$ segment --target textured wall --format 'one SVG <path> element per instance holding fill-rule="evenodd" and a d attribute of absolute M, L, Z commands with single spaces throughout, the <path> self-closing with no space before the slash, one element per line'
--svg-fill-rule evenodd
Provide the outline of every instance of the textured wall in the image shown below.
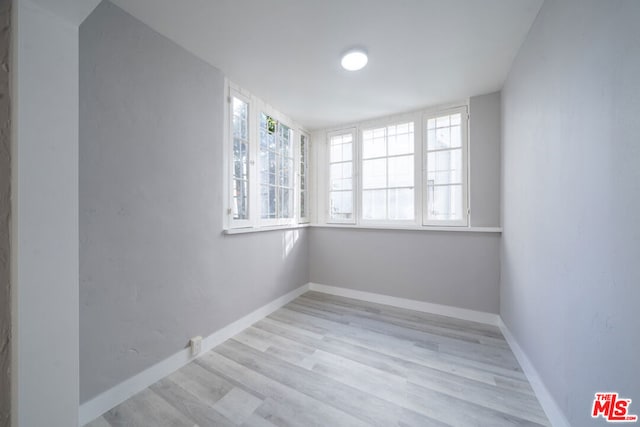
<path fill-rule="evenodd" d="M 640 209 L 640 83 L 640 3 L 636 0 L 546 0 L 515 62 L 503 91 L 503 228 L 501 271 L 501 315 L 539 373 L 561 409 L 574 426 L 605 425 L 604 420 L 591 420 L 590 409 L 595 392 L 616 391 L 633 400 L 631 413 L 640 414 L 640 257 L 640 227 L 637 222 Z"/>
<path fill-rule="evenodd" d="M 11 0 L 0 0 L 0 427 L 8 427 L 10 422 L 10 395 L 11 321 L 10 266 L 10 235 L 10 213 L 11 209 L 10 192 L 11 173 L 10 146 L 11 127 L 10 118 L 9 77 L 10 66 L 9 61 L 10 34 Z"/>
<path fill-rule="evenodd" d="M 224 80 L 222 73 L 157 33 L 108 2 L 103 2 L 82 25 L 80 31 L 80 341 L 80 386 L 82 403 L 184 348 L 192 335 L 206 336 L 308 281 L 307 230 L 276 231 L 227 236 L 222 235 L 223 176 L 222 171 Z"/>

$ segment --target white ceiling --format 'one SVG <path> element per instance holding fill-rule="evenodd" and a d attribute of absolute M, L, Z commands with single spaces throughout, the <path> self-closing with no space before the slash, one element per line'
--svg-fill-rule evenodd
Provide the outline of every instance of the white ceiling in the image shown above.
<path fill-rule="evenodd" d="M 493 92 L 501 88 L 514 58 L 544 0 L 180 0 L 110 0 L 154 29 L 223 71 L 232 80 L 311 129 L 336 125 L 464 99 L 470 96 Z M 369 64 L 360 72 L 348 72 L 340 68 L 340 54 L 352 46 L 363 46 L 369 51 Z"/>

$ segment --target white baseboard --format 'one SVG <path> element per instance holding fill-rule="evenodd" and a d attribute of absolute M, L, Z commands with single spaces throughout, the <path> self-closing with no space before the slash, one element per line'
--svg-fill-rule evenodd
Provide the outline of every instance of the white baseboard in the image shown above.
<path fill-rule="evenodd" d="M 407 309 L 440 315 L 497 326 L 499 325 L 500 319 L 499 315 L 492 313 L 478 311 L 456 307 L 397 297 L 339 287 L 313 283 L 309 283 L 310 290 L 350 298 Z"/>
<path fill-rule="evenodd" d="M 504 322 L 500 318 L 499 327 L 506 340 L 517 359 L 534 391 L 544 411 L 553 427 L 571 427 L 571 425 L 558 405 L 546 387 L 537 371 Z"/>
<path fill-rule="evenodd" d="M 196 358 L 191 356 L 189 348 L 180 351 L 166 359 L 113 387 L 81 405 L 79 409 L 79 425 L 83 426 L 144 389 L 179 369 Z M 236 321 L 226 326 L 207 337 L 203 339 L 201 354 L 205 353 L 278 309 L 309 290 L 309 284 L 306 284 L 276 299 Z"/>

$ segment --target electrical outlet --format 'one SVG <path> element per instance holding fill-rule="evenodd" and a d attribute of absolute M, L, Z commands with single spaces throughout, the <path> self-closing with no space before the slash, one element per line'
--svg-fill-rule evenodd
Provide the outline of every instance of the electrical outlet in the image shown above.
<path fill-rule="evenodd" d="M 191 349 L 191 355 L 194 356 L 201 352 L 202 344 L 202 337 L 200 336 L 196 336 L 192 338 L 191 337 L 189 344 L 189 345 Z"/>

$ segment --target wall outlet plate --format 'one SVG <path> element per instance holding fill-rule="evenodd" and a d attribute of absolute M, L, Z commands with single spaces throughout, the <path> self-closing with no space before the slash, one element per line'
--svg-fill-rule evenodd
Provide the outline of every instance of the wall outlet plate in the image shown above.
<path fill-rule="evenodd" d="M 191 338 L 189 342 L 189 345 L 191 349 L 191 355 L 194 356 L 201 352 L 202 344 L 202 337 L 200 336 L 196 336 L 192 338 Z"/>

